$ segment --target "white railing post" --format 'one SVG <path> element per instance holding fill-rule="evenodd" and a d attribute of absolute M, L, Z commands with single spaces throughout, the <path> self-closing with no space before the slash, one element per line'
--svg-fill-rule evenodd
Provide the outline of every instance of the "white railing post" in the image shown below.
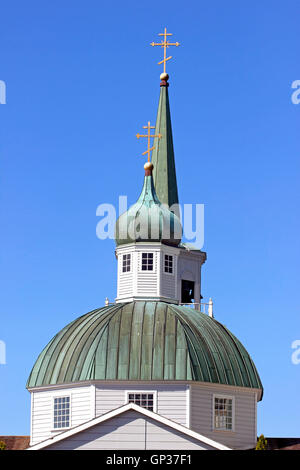
<path fill-rule="evenodd" d="M 215 317 L 213 315 L 213 302 L 211 298 L 209 299 L 208 308 L 208 314 L 211 318 Z"/>

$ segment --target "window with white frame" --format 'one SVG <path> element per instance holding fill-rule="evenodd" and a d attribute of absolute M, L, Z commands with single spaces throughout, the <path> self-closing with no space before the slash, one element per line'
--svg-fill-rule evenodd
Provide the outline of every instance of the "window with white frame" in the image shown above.
<path fill-rule="evenodd" d="M 154 264 L 154 258 L 153 253 L 151 253 L 145 252 L 147 253 L 142 253 L 141 266 L 142 271 L 153 271 L 154 269 L 153 262 Z"/>
<path fill-rule="evenodd" d="M 147 409 L 151 411 L 154 411 L 155 404 L 154 403 L 154 393 L 142 392 L 128 392 L 127 395 L 127 399 L 128 403 L 133 403 Z"/>
<path fill-rule="evenodd" d="M 164 272 L 166 273 L 173 274 L 173 257 L 174 256 L 165 254 L 164 257 Z"/>
<path fill-rule="evenodd" d="M 70 398 L 69 396 L 66 396 L 62 397 L 58 397 L 54 398 L 54 427 L 55 429 L 60 428 L 65 428 L 70 426 Z"/>
<path fill-rule="evenodd" d="M 218 396 L 214 396 L 214 429 L 219 430 L 233 430 L 233 418 L 234 420 L 233 412 L 234 414 L 233 407 L 233 398 L 231 397 Z"/>
<path fill-rule="evenodd" d="M 130 272 L 131 268 L 131 255 L 129 254 L 124 254 L 122 258 L 122 272 Z"/>

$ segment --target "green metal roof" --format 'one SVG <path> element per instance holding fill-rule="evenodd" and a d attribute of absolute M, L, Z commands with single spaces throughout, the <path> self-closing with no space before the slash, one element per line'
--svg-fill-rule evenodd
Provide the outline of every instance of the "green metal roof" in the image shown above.
<path fill-rule="evenodd" d="M 78 318 L 61 330 L 49 343 L 40 354 L 32 370 L 27 383 L 27 388 L 39 386 L 93 380 L 148 380 L 152 381 L 167 380 L 189 380 L 263 389 L 254 364 L 244 347 L 232 333 L 216 320 L 191 308 L 162 302 L 138 301 L 139 302 L 119 303 L 94 310 Z"/>
<path fill-rule="evenodd" d="M 136 203 L 131 206 L 128 211 L 122 214 L 117 220 L 115 230 L 115 239 L 117 245 L 125 244 L 135 242 L 150 241 L 161 242 L 177 246 L 180 243 L 182 235 L 182 227 L 179 218 L 164 205 L 158 199 L 154 186 L 152 175 L 145 175 L 142 191 Z"/>
<path fill-rule="evenodd" d="M 161 138 L 154 138 L 154 149 L 152 153 L 152 162 L 154 166 L 153 177 L 157 195 L 162 204 L 166 204 L 170 207 L 179 203 L 178 194 L 176 174 L 174 153 L 172 131 L 168 90 L 168 83 L 162 80 L 161 84 L 159 101 L 156 124 L 155 135 L 161 134 Z"/>

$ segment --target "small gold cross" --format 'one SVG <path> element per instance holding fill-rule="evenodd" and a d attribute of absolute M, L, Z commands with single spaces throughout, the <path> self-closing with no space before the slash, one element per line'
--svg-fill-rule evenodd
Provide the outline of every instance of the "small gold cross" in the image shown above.
<path fill-rule="evenodd" d="M 161 134 L 153 135 L 151 135 L 151 129 L 155 129 L 155 127 L 150 125 L 150 121 L 149 121 L 147 126 L 143 126 L 143 128 L 148 130 L 148 133 L 145 135 L 137 134 L 136 136 L 138 139 L 142 137 L 142 138 L 144 137 L 148 139 L 148 148 L 144 153 L 143 151 L 142 155 L 148 154 L 148 162 L 150 162 L 150 152 L 156 147 L 150 147 L 150 139 L 156 137 L 161 138 L 162 136 Z"/>
<path fill-rule="evenodd" d="M 166 57 L 166 49 L 170 46 L 177 46 L 181 45 L 177 42 L 175 43 L 169 43 L 171 42 L 167 41 L 167 36 L 171 36 L 173 34 L 171 33 L 167 33 L 167 29 L 165 27 L 164 32 L 165 33 L 161 33 L 157 34 L 160 36 L 164 36 L 164 40 L 161 41 L 161 43 L 157 43 L 153 42 L 149 44 L 152 46 L 160 46 L 164 48 L 164 57 L 162 61 L 158 62 L 159 65 L 163 63 L 164 65 L 164 73 L 166 73 L 166 62 L 172 58 L 172 56 Z"/>

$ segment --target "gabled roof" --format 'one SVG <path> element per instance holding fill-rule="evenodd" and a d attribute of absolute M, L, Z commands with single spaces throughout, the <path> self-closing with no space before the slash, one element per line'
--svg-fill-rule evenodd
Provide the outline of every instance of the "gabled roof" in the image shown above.
<path fill-rule="evenodd" d="M 230 448 L 189 429 L 188 428 L 158 414 L 132 403 L 128 403 L 105 414 L 77 426 L 71 429 L 58 434 L 44 441 L 30 447 L 26 450 L 38 450 L 43 449 L 51 445 L 62 441 L 94 426 L 105 422 L 130 410 L 134 410 L 141 415 L 152 419 L 168 427 L 181 433 L 186 436 L 197 440 L 201 443 L 214 448 L 216 450 L 231 450 Z"/>

